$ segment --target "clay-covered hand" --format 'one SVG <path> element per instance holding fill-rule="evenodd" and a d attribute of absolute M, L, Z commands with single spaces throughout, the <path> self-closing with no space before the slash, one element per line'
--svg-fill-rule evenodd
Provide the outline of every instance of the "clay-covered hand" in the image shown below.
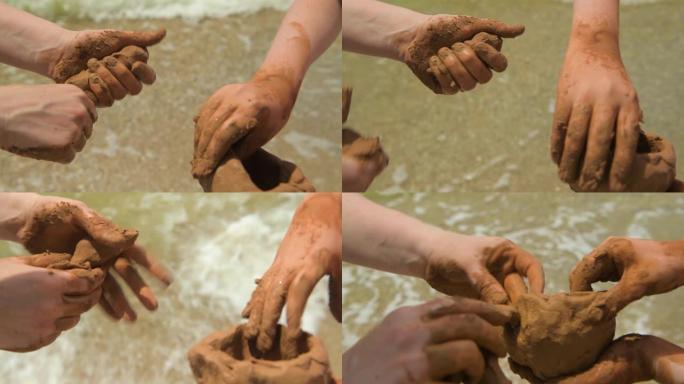
<path fill-rule="evenodd" d="M 434 288 L 448 295 L 457 295 L 482 299 L 488 302 L 496 304 L 505 304 L 510 301 L 502 285 L 505 278 L 511 274 L 517 274 L 527 278 L 530 293 L 542 294 L 544 285 L 544 274 L 541 263 L 530 254 L 510 241 L 499 237 L 465 236 L 445 231 L 432 245 L 432 249 L 427 257 L 427 264 L 424 279 Z"/>
<path fill-rule="evenodd" d="M 521 35 L 524 31 L 524 25 L 509 25 L 496 20 L 466 16 L 442 15 L 434 15 L 426 18 L 422 23 L 411 29 L 403 39 L 400 50 L 402 59 L 425 85 L 436 93 L 453 93 L 453 86 L 444 82 L 440 82 L 431 69 L 431 59 L 437 54 L 446 65 L 448 71 L 443 73 L 451 73 L 460 90 L 471 90 L 478 82 L 485 83 L 492 77 L 490 69 L 505 68 L 501 66 L 502 59 L 494 46 L 480 42 L 472 45 L 464 44 L 479 33 L 484 32 L 505 38 L 511 38 Z"/>
<path fill-rule="evenodd" d="M 463 382 L 510 383 L 501 371 L 497 358 L 505 356 L 506 352 L 502 337 L 502 326 L 511 320 L 513 313 L 510 307 L 490 304 L 472 299 L 454 297 L 437 299 L 417 306 L 399 308 L 391 313 L 377 326 L 343 354 L 343 369 L 345 381 L 356 383 L 386 383 Z"/>
<path fill-rule="evenodd" d="M 139 93 L 142 88 L 141 82 L 148 84 L 154 81 L 155 75 L 151 67 L 147 65 L 147 54 L 146 47 L 156 44 L 164 38 L 166 33 L 164 29 L 154 31 L 87 30 L 83 31 L 68 31 L 63 38 L 59 47 L 46 53 L 49 57 L 49 76 L 58 83 L 68 82 L 74 75 L 86 70 L 90 75 L 84 77 L 91 89 L 91 95 L 96 96 L 98 106 L 110 106 L 114 100 L 120 100 L 128 94 L 134 95 Z M 81 84 L 73 80 L 69 82 Z"/>
<path fill-rule="evenodd" d="M 601 355 L 595 365 L 586 371 L 573 376 L 569 376 L 552 380 L 540 380 L 533 375 L 529 368 L 519 365 L 509 359 L 513 371 L 533 383 L 562 384 L 579 384 L 588 383 L 597 384 L 632 383 L 653 380 L 659 383 L 670 384 L 684 383 L 684 349 L 667 341 L 654 336 L 633 334 L 629 334 L 616 339 Z"/>
<path fill-rule="evenodd" d="M 325 275 L 329 275 L 329 302 L 330 310 L 337 320 L 341 322 L 341 240 L 341 195 L 332 193 L 328 194 L 320 193 L 306 198 L 297 209 L 272 265 L 258 282 L 258 285 L 242 313 L 249 321 L 245 329 L 245 337 L 256 338 L 258 351 L 265 353 L 272 348 L 277 326 L 283 307 L 287 304 L 287 326 L 281 339 L 281 350 L 284 356 L 296 357 L 296 341 L 300 334 L 301 319 L 308 298 L 315 286 Z"/>
<path fill-rule="evenodd" d="M 684 241 L 659 241 L 614 237 L 607 239 L 575 265 L 570 275 L 570 290 L 575 291 L 588 291 L 592 290 L 591 284 L 600 281 L 618 281 L 616 285 L 609 289 L 606 296 L 605 316 L 615 316 L 619 311 L 630 303 L 645 296 L 668 292 L 684 284 Z"/>
<path fill-rule="evenodd" d="M 295 102 L 298 89 L 282 76 L 257 73 L 252 80 L 246 83 L 226 85 L 213 94 L 204 104 L 195 120 L 194 153 L 192 163 L 192 173 L 195 178 L 206 176 L 213 172 L 229 150 L 233 151 L 238 158 L 245 158 L 251 155 L 279 132 L 285 126 Z"/>
<path fill-rule="evenodd" d="M 342 139 L 342 178 L 343 192 L 365 192 L 375 178 L 386 168 L 389 163 L 389 158 L 384 151 L 380 143 L 379 137 L 365 137 L 349 128 L 343 128 Z"/>
<path fill-rule="evenodd" d="M 608 180 L 610 191 L 623 191 L 626 187 L 626 181 L 635 159 L 639 133 L 639 124 L 643 117 L 636 91 L 621 60 L 619 52 L 614 49 L 605 48 L 600 44 L 595 45 L 575 43 L 569 46 L 558 84 L 551 139 L 551 155 L 554 162 L 559 166 L 559 178 L 566 183 L 577 183 L 581 191 L 595 191 L 603 180 Z"/>
<path fill-rule="evenodd" d="M 90 239 L 102 257 L 108 261 L 104 267 L 107 273 L 103 285 L 103 292 L 100 303 L 105 312 L 115 319 L 124 319 L 132 321 L 138 317 L 125 297 L 121 288 L 110 272 L 118 274 L 148 310 L 155 310 L 157 306 L 155 295 L 139 274 L 134 265 L 138 265 L 146 269 L 154 276 L 167 285 L 171 283 L 172 278 L 163 265 L 159 262 L 142 247 L 134 244 L 138 231 L 119 228 L 80 201 L 57 197 L 31 195 L 26 200 L 17 236 L 20 242 L 32 253 L 48 252 L 73 253 L 78 242 L 83 239 Z"/>
<path fill-rule="evenodd" d="M 53 342 L 62 332 L 72 328 L 79 322 L 81 314 L 87 311 L 96 304 L 100 298 L 102 290 L 101 286 L 104 275 L 101 270 L 92 279 L 80 278 L 70 272 L 36 267 L 25 264 L 27 258 L 15 257 L 0 260 L 0 331 L 0 349 L 17 352 L 26 352 L 36 350 Z"/>
<path fill-rule="evenodd" d="M 91 136 L 93 123 L 98 119 L 95 106 L 82 90 L 72 85 L 52 84 L 50 85 L 21 85 L 0 87 L 0 99 L 4 102 L 0 103 L 0 147 L 5 150 L 26 157 L 62 163 L 70 163 L 85 146 L 87 139 Z"/>

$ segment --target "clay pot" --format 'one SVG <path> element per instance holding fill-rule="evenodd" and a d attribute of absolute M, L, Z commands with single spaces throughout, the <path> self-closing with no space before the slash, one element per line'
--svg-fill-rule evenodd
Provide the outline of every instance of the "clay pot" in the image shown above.
<path fill-rule="evenodd" d="M 604 292 L 575 292 L 540 296 L 523 293 L 513 305 L 520 315 L 520 325 L 506 325 L 504 337 L 510 358 L 518 364 L 529 367 L 539 379 L 546 380 L 586 370 L 593 365 L 600 354 L 613 339 L 616 325 L 614 318 L 603 319 L 603 313 L 600 309 L 605 299 Z"/>
<path fill-rule="evenodd" d="M 673 145 L 667 140 L 659 136 L 642 132 L 640 134 L 637 150 L 637 155 L 632 170 L 626 182 L 626 192 L 664 192 L 671 188 L 675 179 L 676 173 L 676 157 Z M 607 179 L 598 186 L 597 192 L 610 192 Z M 580 187 L 577 182 L 570 185 L 573 190 L 577 192 L 587 192 Z"/>
<path fill-rule="evenodd" d="M 225 330 L 213 333 L 191 348 L 187 355 L 197 383 L 204 384 L 285 384 L 295 383 L 302 384 L 334 384 L 330 369 L 327 352 L 319 339 L 303 331 L 298 342 L 298 357 L 288 360 L 283 360 L 279 348 L 279 342 L 274 343 L 274 350 L 259 358 L 253 341 L 247 341 L 243 335 L 243 325 L 238 325 Z M 284 328 L 278 324 L 276 340 L 280 340 Z"/>
<path fill-rule="evenodd" d="M 301 171 L 295 164 L 283 160 L 260 148 L 251 156 L 242 160 L 230 155 L 221 162 L 214 173 L 199 180 L 205 192 L 315 192 L 315 189 Z"/>

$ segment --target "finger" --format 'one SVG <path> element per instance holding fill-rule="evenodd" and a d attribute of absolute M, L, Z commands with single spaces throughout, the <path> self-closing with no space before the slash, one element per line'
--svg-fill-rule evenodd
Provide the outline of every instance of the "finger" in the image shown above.
<path fill-rule="evenodd" d="M 436 319 L 443 316 L 469 313 L 474 314 L 494 325 L 503 325 L 509 322 L 513 315 L 513 311 L 510 306 L 498 305 L 494 305 L 478 300 L 460 297 L 446 297 L 427 307 L 428 311 L 425 315 L 425 319 Z"/>
<path fill-rule="evenodd" d="M 638 282 L 628 283 L 620 280 L 615 286 L 607 290 L 606 295 L 606 304 L 608 316 L 613 317 L 617 315 L 617 313 L 631 303 L 640 299 L 647 295 L 647 284 Z"/>
<path fill-rule="evenodd" d="M 337 321 L 341 323 L 342 321 L 342 305 L 343 301 L 342 290 L 342 268 L 341 263 L 338 263 L 336 268 L 330 276 L 329 279 L 329 307 L 332 314 Z"/>
<path fill-rule="evenodd" d="M 121 319 L 122 315 L 122 314 L 116 312 L 111 305 L 105 295 L 101 295 L 99 302 L 100 306 L 107 316 L 108 316 L 117 321 Z"/>
<path fill-rule="evenodd" d="M 567 183 L 572 183 L 576 181 L 579 175 L 579 168 L 581 159 L 584 154 L 592 109 L 590 105 L 583 104 L 574 106 L 569 120 L 568 129 L 565 136 L 564 145 L 559 168 L 559 176 L 561 180 Z"/>
<path fill-rule="evenodd" d="M 108 69 L 108 68 L 97 60 L 93 58 L 89 60 L 87 64 L 90 71 L 98 75 L 101 80 L 106 84 L 112 96 L 116 100 L 120 100 L 124 98 L 127 93 L 125 88 Z"/>
<path fill-rule="evenodd" d="M 489 82 L 493 76 L 491 71 L 480 59 L 471 47 L 463 43 L 455 43 L 452 48 L 455 54 L 466 69 L 478 83 L 483 84 Z"/>
<path fill-rule="evenodd" d="M 102 292 L 102 288 L 99 287 L 89 294 L 76 296 L 72 295 L 66 296 L 63 297 L 64 303 L 64 307 L 62 315 L 66 317 L 71 316 L 77 316 L 89 310 L 99 302 Z"/>
<path fill-rule="evenodd" d="M 54 273 L 62 275 L 65 283 L 64 288 L 64 295 L 72 295 L 76 296 L 81 295 L 86 295 L 90 293 L 102 284 L 105 278 L 104 273 L 101 269 L 98 268 L 91 271 L 93 271 L 89 278 L 83 277 L 79 277 L 69 272 L 63 271 L 53 271 Z"/>
<path fill-rule="evenodd" d="M 434 75 L 441 87 L 442 94 L 453 94 L 457 92 L 457 88 L 454 86 L 452 86 L 453 81 L 449 75 L 448 76 L 448 71 L 445 66 L 440 60 L 437 56 L 432 56 L 429 62 L 430 68 L 430 72 Z"/>
<path fill-rule="evenodd" d="M 144 281 L 137 271 L 126 257 L 118 257 L 114 263 L 113 268 L 121 277 L 133 292 L 139 300 L 147 309 L 152 311 L 157 309 L 158 304 L 155 296 L 151 289 Z"/>
<path fill-rule="evenodd" d="M 478 292 L 482 299 L 489 303 L 496 304 L 508 304 L 508 297 L 503 288 L 499 283 L 487 270 L 480 266 L 478 266 L 466 272 L 469 280 L 473 286 Z"/>
<path fill-rule="evenodd" d="M 103 290 L 102 295 L 111 306 L 115 314 L 115 318 L 122 318 L 129 321 L 134 321 L 137 319 L 137 315 L 128 302 L 121 288 L 116 280 L 108 273 L 103 283 Z"/>
<path fill-rule="evenodd" d="M 511 252 L 515 261 L 514 264 L 515 270 L 523 277 L 527 278 L 529 285 L 529 292 L 536 294 L 542 294 L 543 292 L 545 278 L 543 268 L 540 262 L 530 254 L 521 248 L 514 245 L 508 252 Z"/>
<path fill-rule="evenodd" d="M 551 156 L 553 161 L 556 165 L 560 165 L 567 131 L 572 111 L 572 105 L 563 101 L 560 97 L 558 97 L 554 111 L 552 131 L 551 132 Z"/>
<path fill-rule="evenodd" d="M 262 316 L 267 292 L 265 288 L 267 282 L 272 272 L 267 271 L 263 278 L 259 282 L 250 299 L 250 310 L 249 319 L 247 325 L 245 326 L 244 333 L 246 339 L 252 339 L 258 336 L 259 331 L 259 327 L 262 321 Z"/>
<path fill-rule="evenodd" d="M 131 71 L 133 72 L 133 74 L 145 84 L 149 85 L 153 84 L 156 80 L 156 73 L 151 66 L 143 62 L 138 61 L 133 63 Z"/>
<path fill-rule="evenodd" d="M 615 143 L 615 150 L 613 160 L 611 164 L 609 180 L 610 191 L 625 192 L 627 180 L 631 172 L 636 157 L 637 147 L 639 136 L 639 111 L 632 108 L 624 108 L 619 111 L 617 126 L 617 133 Z"/>
<path fill-rule="evenodd" d="M 122 229 L 118 227 L 111 222 L 90 209 L 79 207 L 74 213 L 73 217 L 75 225 L 83 230 L 92 238 L 92 242 L 103 260 L 107 260 L 119 255 L 120 253 L 129 248 L 134 244 L 138 236 L 138 231 L 130 229 Z"/>
<path fill-rule="evenodd" d="M 507 59 L 505 55 L 498 51 L 492 46 L 486 43 L 481 42 L 473 45 L 472 48 L 479 58 L 481 60 L 486 63 L 488 67 L 497 72 L 503 72 L 507 67 Z"/>
<path fill-rule="evenodd" d="M 204 157 L 212 171 L 231 149 L 234 144 L 248 134 L 248 132 L 255 128 L 258 122 L 255 117 L 250 119 L 239 119 L 241 120 L 232 119 L 227 121 L 216 131 L 208 145 Z"/>
<path fill-rule="evenodd" d="M 97 106 L 104 107 L 108 107 L 113 105 L 114 99 L 105 83 L 103 82 L 97 74 L 94 73 L 89 76 L 89 85 L 91 90 L 97 99 Z"/>
<path fill-rule="evenodd" d="M 516 273 L 512 273 L 507 275 L 504 279 L 504 287 L 512 303 L 514 304 L 517 302 L 521 295 L 527 293 L 527 288 L 521 276 Z"/>
<path fill-rule="evenodd" d="M 615 131 L 616 111 L 611 107 L 600 107 L 595 109 L 592 115 L 587 143 L 586 155 L 583 164 L 581 176 L 579 182 L 581 188 L 585 191 L 595 191 L 601 182 L 605 179 L 609 156 L 614 139 Z"/>
<path fill-rule="evenodd" d="M 475 343 L 469 340 L 458 340 L 442 344 L 426 346 L 424 350 L 428 360 L 430 378 L 438 380 L 446 376 L 458 374 L 464 374 L 470 379 L 466 382 L 480 382 L 484 372 L 485 363 L 482 355 L 479 349 Z"/>
<path fill-rule="evenodd" d="M 430 332 L 430 342 L 433 344 L 440 344 L 456 340 L 472 340 L 480 347 L 484 348 L 498 356 L 502 357 L 506 355 L 506 348 L 499 329 L 476 315 L 471 313 L 444 316 L 430 321 L 425 325 Z"/>
<path fill-rule="evenodd" d="M 258 332 L 257 341 L 257 349 L 263 353 L 267 352 L 272 348 L 276 333 L 279 319 L 285 304 L 286 295 L 289 288 L 290 281 L 283 278 L 268 281 L 266 289 L 268 293 L 265 298 L 264 303 L 261 321 Z"/>
<path fill-rule="evenodd" d="M 497 20 L 482 18 L 472 18 L 473 22 L 468 26 L 466 27 L 467 33 L 473 36 L 480 32 L 485 32 L 507 38 L 513 38 L 523 34 L 525 30 L 525 26 L 520 24 L 507 24 Z"/>
<path fill-rule="evenodd" d="M 591 285 L 596 282 L 603 281 L 617 281 L 621 276 L 612 255 L 605 247 L 601 245 L 594 250 L 573 267 L 570 274 L 570 291 L 592 291 Z"/>
<path fill-rule="evenodd" d="M 68 148 L 63 150 L 49 151 L 42 152 L 37 158 L 45 160 L 52 161 L 63 164 L 68 164 L 72 162 L 76 157 L 76 153 L 71 146 Z"/>
<path fill-rule="evenodd" d="M 125 88 L 130 95 L 136 95 L 140 93 L 142 89 L 142 84 L 125 65 L 115 58 L 111 56 L 107 56 L 102 60 L 107 68 Z"/>
<path fill-rule="evenodd" d="M 147 47 L 158 43 L 166 36 L 166 31 L 164 28 L 154 31 L 113 31 L 113 36 L 117 41 L 117 47 L 123 47 L 131 45 L 141 47 Z"/>
<path fill-rule="evenodd" d="M 90 123 L 88 127 L 84 127 L 91 131 L 92 131 L 92 125 L 97 121 L 98 117 L 97 108 L 93 101 L 89 96 L 86 91 L 81 99 L 88 112 L 90 119 Z M 87 137 L 91 137 L 89 133 Z"/>
<path fill-rule="evenodd" d="M 446 67 L 459 88 L 465 91 L 471 90 L 475 87 L 477 82 L 464 66 L 463 64 L 452 50 L 448 48 L 441 48 L 438 52 L 439 57 Z"/>
<path fill-rule="evenodd" d="M 200 113 L 195 129 L 195 137 L 196 143 L 193 158 L 192 171 L 195 178 L 206 176 L 214 171 L 218 162 L 213 162 L 208 158 L 207 153 L 209 145 L 216 139 L 215 137 L 224 124 L 229 124 L 233 121 L 228 121 L 237 108 L 237 107 L 231 104 L 226 106 L 221 105 L 219 101 L 210 100 Z"/>
<path fill-rule="evenodd" d="M 153 256 L 144 248 L 134 244 L 132 247 L 124 251 L 122 255 L 128 258 L 149 271 L 154 276 L 167 286 L 173 282 L 173 277 L 170 271 Z"/>
<path fill-rule="evenodd" d="M 523 378 L 529 381 L 531 383 L 538 384 L 542 382 L 535 376 L 533 372 L 529 367 L 519 364 L 514 361 L 509 357 L 508 360 L 511 371 L 517 374 Z"/>
<path fill-rule="evenodd" d="M 147 63 L 149 58 L 149 53 L 145 48 L 133 45 L 125 47 L 118 52 L 112 54 L 115 58 L 125 64 L 128 68 L 132 68 L 135 62 Z"/>
<path fill-rule="evenodd" d="M 71 316 L 58 318 L 55 322 L 55 326 L 57 330 L 62 331 L 66 331 L 76 326 L 80 320 L 80 316 L 78 315 L 76 316 Z"/>
<path fill-rule="evenodd" d="M 82 133 L 72 145 L 73 149 L 77 152 L 81 152 L 85 146 L 87 141 L 85 134 L 86 133 Z"/>

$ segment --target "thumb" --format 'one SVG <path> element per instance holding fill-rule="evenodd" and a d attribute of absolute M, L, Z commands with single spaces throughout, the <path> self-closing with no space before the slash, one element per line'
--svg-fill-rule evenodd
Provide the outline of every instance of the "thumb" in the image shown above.
<path fill-rule="evenodd" d="M 131 247 L 135 242 L 139 233 L 135 230 L 119 228 L 109 221 L 96 213 L 86 208 L 79 207 L 74 214 L 74 220 L 76 225 L 87 233 L 93 240 L 93 244 L 104 262 L 111 258 L 118 255 L 125 250 Z"/>
<path fill-rule="evenodd" d="M 140 47 L 145 47 L 157 44 L 166 36 L 166 29 L 162 28 L 155 31 L 114 31 L 114 38 L 117 39 L 117 44 L 121 47 L 132 45 Z"/>
<path fill-rule="evenodd" d="M 621 310 L 629 304 L 645 296 L 647 292 L 646 285 L 637 281 L 629 282 L 625 282 L 624 276 L 622 280 L 606 292 L 606 305 L 608 314 L 614 317 Z"/>
<path fill-rule="evenodd" d="M 481 266 L 479 266 L 474 269 L 466 273 L 470 282 L 479 294 L 481 299 L 492 304 L 508 304 L 509 302 L 508 297 L 504 289 L 494 277 L 485 269 Z"/>
<path fill-rule="evenodd" d="M 498 37 L 511 38 L 516 37 L 524 33 L 525 29 L 525 26 L 521 24 L 507 24 L 497 20 L 484 18 L 475 18 L 469 28 L 471 31 L 471 36 L 481 32 L 485 32 L 500 36 Z"/>

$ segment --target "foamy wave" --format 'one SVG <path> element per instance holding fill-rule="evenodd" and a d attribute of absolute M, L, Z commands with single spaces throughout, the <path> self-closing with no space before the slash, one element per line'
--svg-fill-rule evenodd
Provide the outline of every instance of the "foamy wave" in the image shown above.
<path fill-rule="evenodd" d="M 178 17 L 194 20 L 206 17 L 222 17 L 234 14 L 251 13 L 265 9 L 286 10 L 293 0 L 152 0 L 111 0 L 107 1 L 95 0 L 7 0 L 10 5 L 21 8 L 30 12 L 49 19 L 86 18 L 97 20 L 122 18 L 131 19 L 170 18 Z"/>

